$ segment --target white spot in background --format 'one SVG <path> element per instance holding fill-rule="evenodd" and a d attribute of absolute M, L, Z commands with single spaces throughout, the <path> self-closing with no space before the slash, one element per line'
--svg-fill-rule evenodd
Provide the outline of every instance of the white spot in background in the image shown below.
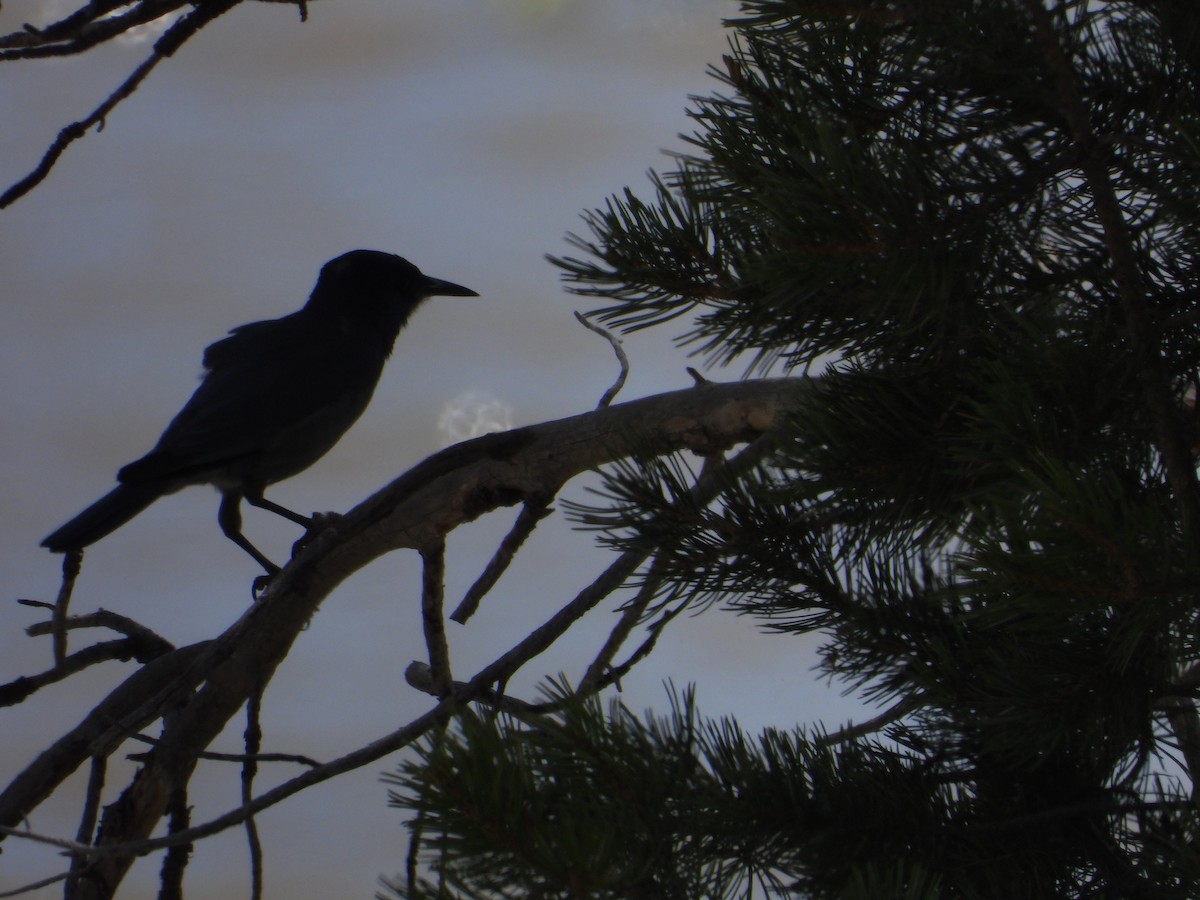
<path fill-rule="evenodd" d="M 443 447 L 489 433 L 505 431 L 512 428 L 512 409 L 509 404 L 482 391 L 472 390 L 459 395 L 447 403 L 439 417 L 437 429 Z"/>
<path fill-rule="evenodd" d="M 171 10 L 158 18 L 142 24 L 131 27 L 115 37 L 117 43 L 125 45 L 136 45 L 154 41 L 169 27 L 183 15 L 185 11 Z M 80 0 L 41 0 L 32 7 L 31 24 L 38 28 L 43 28 L 60 21 L 84 8 L 86 4 Z M 132 3 L 126 3 L 101 16 L 97 17 L 96 22 L 102 22 L 128 13 Z"/>
<path fill-rule="evenodd" d="M 136 45 L 154 41 L 181 17 L 183 13 L 176 11 L 156 19 L 133 27 L 120 34 L 117 38 L 118 43 L 129 45 Z"/>

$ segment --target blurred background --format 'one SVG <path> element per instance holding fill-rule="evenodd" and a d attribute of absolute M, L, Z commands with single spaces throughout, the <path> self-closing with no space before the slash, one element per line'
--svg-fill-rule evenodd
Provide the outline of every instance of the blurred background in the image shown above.
<path fill-rule="evenodd" d="M 399 252 L 430 274 L 477 289 L 482 298 L 432 300 L 409 323 L 368 412 L 326 459 L 268 495 L 297 510 L 346 510 L 444 444 L 477 433 L 589 411 L 619 371 L 610 347 L 571 317 L 589 301 L 566 295 L 545 255 L 570 252 L 563 235 L 583 228 L 579 215 L 629 185 L 645 195 L 647 169 L 673 167 L 662 152 L 683 149 L 688 95 L 719 90 L 706 71 L 727 46 L 721 19 L 738 13 L 728 0 L 360 0 L 352 4 L 312 3 L 304 25 L 292 5 L 245 3 L 200 32 L 110 116 L 105 129 L 72 145 L 44 184 L 0 214 L 2 393 L 0 400 L 0 557 L 7 594 L 0 631 L 0 682 L 48 668 L 50 642 L 23 634 L 42 614 L 14 603 L 19 596 L 53 600 L 62 559 L 37 547 L 44 535 L 111 488 L 117 468 L 147 451 L 196 385 L 202 349 L 236 324 L 290 313 L 304 302 L 322 262 L 356 246 Z M 383 558 L 331 595 L 273 681 L 264 701 L 264 749 L 329 759 L 391 731 L 431 705 L 402 681 L 406 664 L 422 657 L 418 557 L 412 552 Z M 71 611 L 113 610 L 137 619 L 179 645 L 217 635 L 244 610 L 257 566 L 219 533 L 215 492 L 198 486 L 167 498 L 89 550 Z M 749 730 L 822 721 L 833 729 L 858 710 L 812 672 L 817 641 L 765 636 L 749 621 L 715 610 L 674 623 L 653 657 L 626 679 L 621 699 L 636 711 L 668 708 L 666 683 L 696 684 L 701 712 L 736 716 Z M 268 897 L 370 897 L 379 875 L 402 871 L 406 834 L 378 776 L 396 763 L 390 759 L 302 794 L 259 816 Z M 153 30 L 75 59 L 7 62 L 0 88 L 0 188 L 24 177 L 62 126 L 86 115 L 147 55 Z M 450 626 L 456 676 L 467 677 L 534 627 L 605 567 L 612 557 L 557 516 L 549 520 L 467 627 Z M 0 715 L 0 780 L 5 782 L 132 670 L 110 662 Z M 632 374 L 619 400 L 687 387 L 689 357 L 672 342 L 684 323 L 627 338 Z M 199 843 L 186 881 L 190 898 L 246 896 L 249 870 L 244 836 L 236 830 Z M 579 677 L 613 622 L 614 598 L 509 689 L 529 697 L 543 675 Z M 473 581 L 516 514 L 506 509 L 450 536 L 448 605 Z M 66 868 L 54 850 L 10 838 L 0 854 L 0 892 Z M 191 799 L 195 824 L 238 805 L 237 766 L 212 762 L 197 775 Z M 270 514 L 247 509 L 246 533 L 271 556 L 284 560 L 298 529 Z M 53 21 L 77 3 L 9 0 L 0 12 L 0 31 Z M 39 833 L 74 836 L 81 780 L 73 794 L 38 811 L 28 826 Z M 154 897 L 159 858 L 139 862 L 120 895 Z M 259 791 L 296 773 L 283 765 L 262 772 Z M 215 748 L 239 752 L 241 722 Z M 114 791 L 127 781 L 131 765 L 108 775 Z M 715 381 L 740 377 L 731 370 L 707 373 Z"/>

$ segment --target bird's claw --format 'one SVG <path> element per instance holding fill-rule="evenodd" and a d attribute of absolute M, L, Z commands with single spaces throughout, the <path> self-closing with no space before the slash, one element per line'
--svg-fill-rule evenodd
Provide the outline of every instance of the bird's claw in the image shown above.
<path fill-rule="evenodd" d="M 252 597 L 256 602 L 261 595 L 275 578 L 279 573 L 278 569 L 276 571 L 257 576 L 252 582 Z"/>
<path fill-rule="evenodd" d="M 305 532 L 293 545 L 292 550 L 293 557 L 316 538 L 324 530 L 334 525 L 344 517 L 339 513 L 330 511 L 328 512 L 315 512 L 311 515 L 309 523 Z"/>

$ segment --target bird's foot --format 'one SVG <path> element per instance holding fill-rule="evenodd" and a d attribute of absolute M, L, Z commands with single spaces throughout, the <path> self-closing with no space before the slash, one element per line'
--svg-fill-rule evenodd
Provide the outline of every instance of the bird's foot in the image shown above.
<path fill-rule="evenodd" d="M 276 567 L 275 571 L 266 573 L 258 576 L 252 581 L 252 599 L 257 601 L 266 589 L 278 575 L 280 570 Z"/>
<path fill-rule="evenodd" d="M 335 512 L 314 512 L 311 516 L 305 533 L 293 544 L 292 551 L 293 557 L 316 538 L 319 534 L 328 528 L 335 525 L 343 518 L 342 514 Z"/>

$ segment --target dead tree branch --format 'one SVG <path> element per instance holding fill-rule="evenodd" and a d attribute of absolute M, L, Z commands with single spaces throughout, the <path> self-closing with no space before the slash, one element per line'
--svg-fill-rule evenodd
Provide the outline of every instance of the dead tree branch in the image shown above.
<path fill-rule="evenodd" d="M 561 637 L 577 621 L 632 575 L 647 557 L 642 553 L 623 553 L 597 581 L 587 586 L 532 632 L 460 685 L 451 682 L 444 629 L 431 629 L 431 682 L 443 696 L 430 710 L 380 739 L 303 773 L 211 821 L 151 840 L 150 834 L 183 793 L 200 758 L 229 722 L 265 685 L 322 602 L 337 585 L 377 557 L 404 547 L 422 551 L 426 562 L 426 615 L 442 619 L 440 550 L 445 534 L 491 510 L 524 502 L 535 509 L 572 477 L 633 453 L 690 450 L 708 455 L 758 438 L 804 401 L 812 383 L 804 378 L 708 385 L 610 406 L 587 414 L 477 438 L 434 455 L 346 514 L 303 546 L 261 596 L 224 634 L 210 641 L 168 652 L 137 671 L 80 723 L 0 792 L 0 824 L 14 828 L 86 760 L 106 755 L 153 721 L 162 719 L 162 731 L 123 793 L 106 806 L 90 847 L 71 849 L 88 857 L 90 864 L 78 868 L 75 896 L 112 897 L 136 855 L 193 841 L 247 821 L 250 816 L 310 786 L 372 762 L 412 742 L 473 700 L 495 696 L 495 689 Z"/>

